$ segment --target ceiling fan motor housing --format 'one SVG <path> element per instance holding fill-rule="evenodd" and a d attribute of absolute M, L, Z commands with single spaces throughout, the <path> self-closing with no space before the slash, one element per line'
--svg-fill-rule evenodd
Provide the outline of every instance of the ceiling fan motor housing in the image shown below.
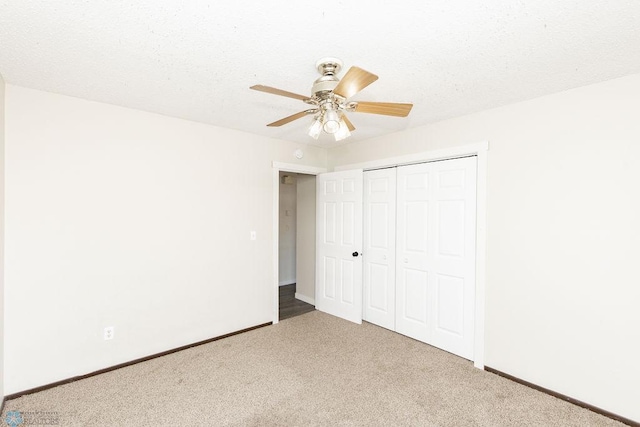
<path fill-rule="evenodd" d="M 312 89 L 312 96 L 322 99 L 327 98 L 340 81 L 336 75 L 342 68 L 342 61 L 336 58 L 322 58 L 316 62 L 316 69 L 323 75 L 314 82 Z"/>
<path fill-rule="evenodd" d="M 322 76 L 315 81 L 312 88 L 312 95 L 322 99 L 329 95 L 332 92 L 339 82 L 338 78 L 334 76 Z"/>

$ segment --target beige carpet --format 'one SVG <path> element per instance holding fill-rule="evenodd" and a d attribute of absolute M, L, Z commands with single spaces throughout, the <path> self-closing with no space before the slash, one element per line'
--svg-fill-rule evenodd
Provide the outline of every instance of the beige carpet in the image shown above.
<path fill-rule="evenodd" d="M 7 411 L 22 411 L 25 418 L 56 419 L 64 426 L 216 426 L 231 425 L 254 426 L 402 426 L 618 426 L 622 424 L 489 373 L 474 368 L 470 362 L 403 336 L 369 324 L 356 325 L 316 311 L 277 324 L 73 383 L 7 402 L 2 421 Z"/>

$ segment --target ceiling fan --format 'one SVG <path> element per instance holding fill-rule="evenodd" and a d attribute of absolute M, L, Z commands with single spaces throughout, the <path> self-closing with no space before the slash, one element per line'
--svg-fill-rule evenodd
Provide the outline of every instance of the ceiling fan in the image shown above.
<path fill-rule="evenodd" d="M 409 103 L 388 103 L 378 102 L 348 101 L 351 97 L 378 79 L 376 75 L 355 66 L 351 67 L 341 80 L 335 75 L 342 69 L 342 62 L 335 58 L 324 58 L 317 61 L 316 66 L 321 75 L 313 84 L 310 97 L 263 85 L 253 85 L 250 89 L 301 100 L 313 107 L 266 125 L 272 127 L 278 127 L 309 115 L 314 115 L 314 121 L 308 132 L 311 137 L 317 139 L 322 131 L 333 135 L 336 141 L 347 138 L 355 128 L 346 116 L 347 112 L 367 113 L 401 117 L 406 117 L 411 110 L 413 105 Z"/>

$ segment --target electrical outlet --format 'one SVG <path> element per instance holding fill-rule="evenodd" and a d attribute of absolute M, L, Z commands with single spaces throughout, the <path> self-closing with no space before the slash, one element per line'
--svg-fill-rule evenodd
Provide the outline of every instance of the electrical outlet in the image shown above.
<path fill-rule="evenodd" d="M 104 332 L 103 336 L 104 340 L 110 340 L 114 338 L 114 326 L 104 327 Z"/>

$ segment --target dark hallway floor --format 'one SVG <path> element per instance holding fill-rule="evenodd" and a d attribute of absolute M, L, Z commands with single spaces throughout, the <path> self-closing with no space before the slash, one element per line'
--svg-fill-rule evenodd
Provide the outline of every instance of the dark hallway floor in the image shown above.
<path fill-rule="evenodd" d="M 279 286 L 279 320 L 283 320 L 292 317 L 307 313 L 316 310 L 314 306 L 305 302 L 295 299 L 296 285 L 294 284 Z"/>

